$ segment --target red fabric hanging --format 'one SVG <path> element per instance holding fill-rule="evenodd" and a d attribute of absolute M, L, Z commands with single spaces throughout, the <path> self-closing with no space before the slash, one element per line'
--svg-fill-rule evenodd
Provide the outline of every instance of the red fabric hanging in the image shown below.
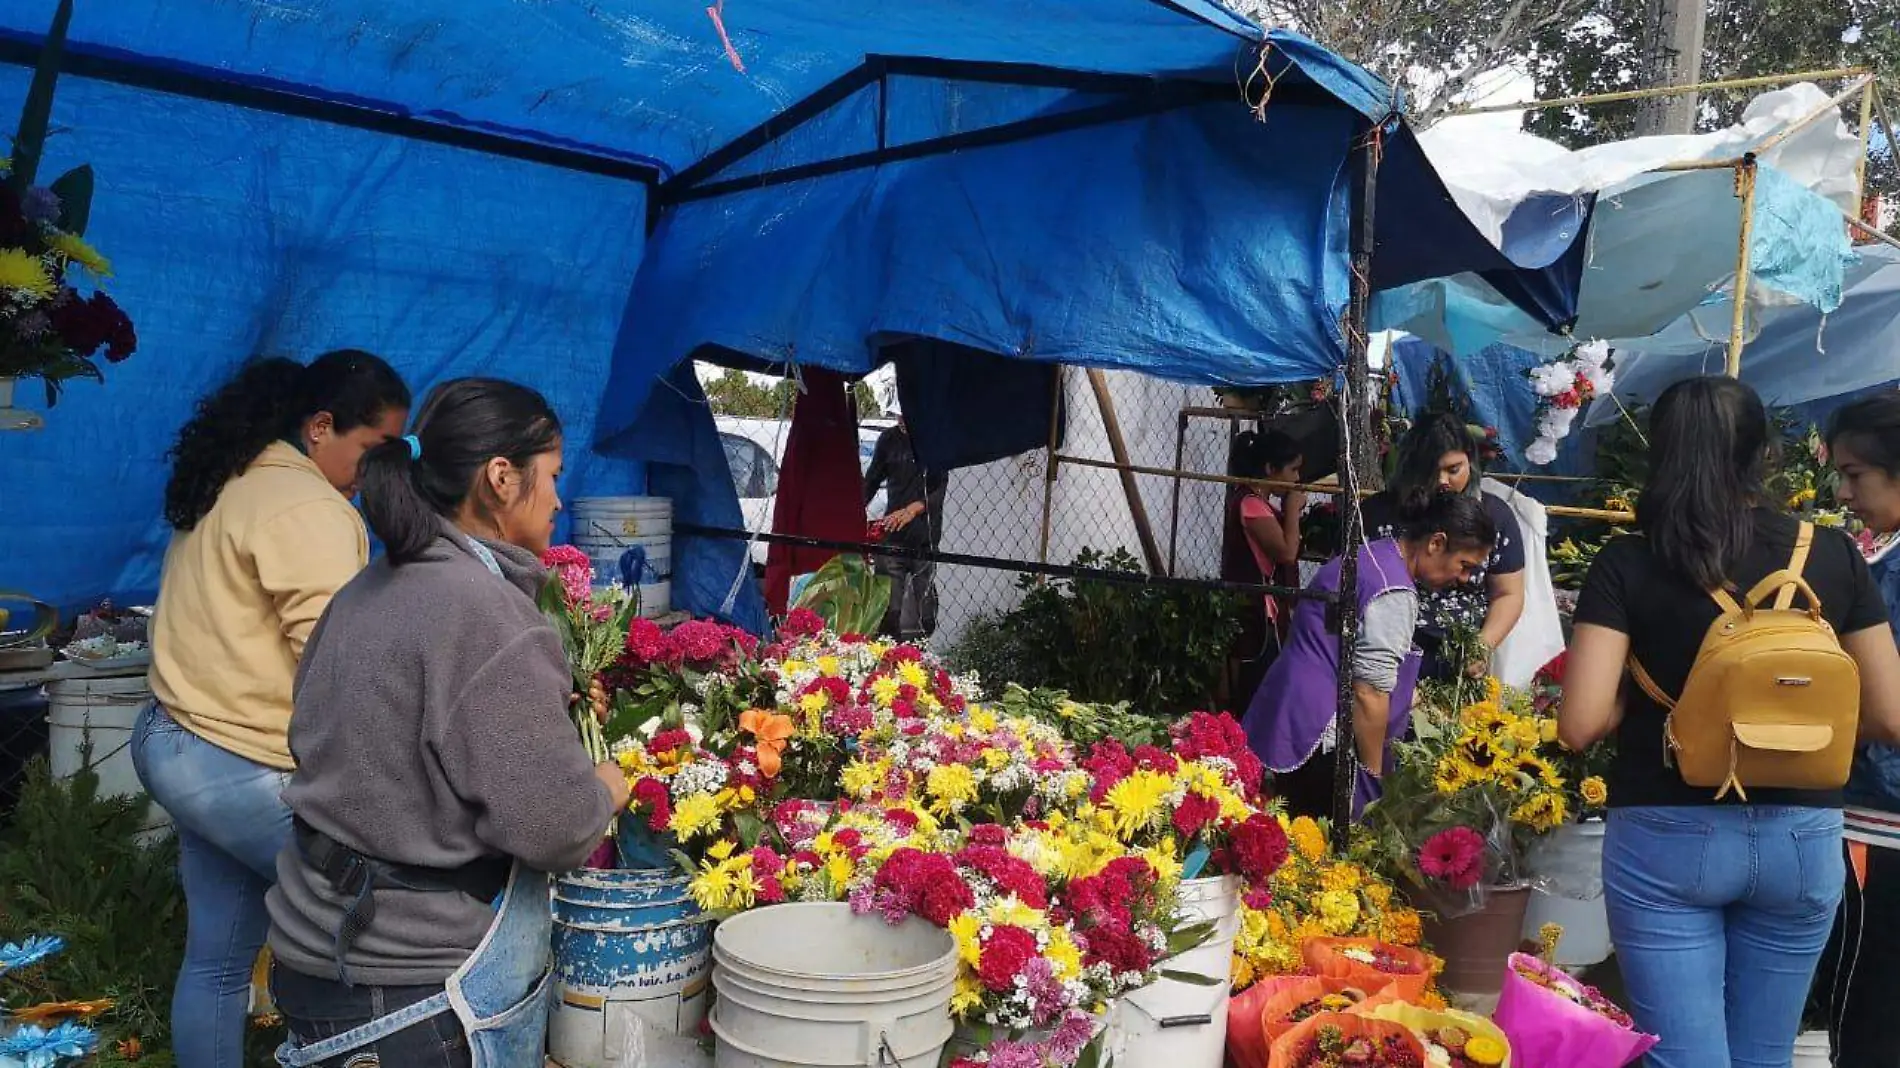
<path fill-rule="evenodd" d="M 867 522 L 863 498 L 857 423 L 844 377 L 827 369 L 804 368 L 802 374 L 806 392 L 797 399 L 779 477 L 772 524 L 773 533 L 858 543 L 866 538 Z M 792 577 L 816 571 L 837 554 L 833 551 L 773 544 L 768 549 L 764 592 L 768 610 L 777 617 L 785 614 Z"/>

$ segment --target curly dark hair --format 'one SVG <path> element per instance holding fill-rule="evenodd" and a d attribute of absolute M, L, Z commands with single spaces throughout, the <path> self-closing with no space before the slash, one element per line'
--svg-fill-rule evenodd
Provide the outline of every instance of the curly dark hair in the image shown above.
<path fill-rule="evenodd" d="M 339 350 L 322 355 L 306 366 L 285 358 L 267 358 L 247 363 L 232 380 L 198 402 L 193 417 L 184 425 L 168 455 L 173 467 L 165 492 L 165 518 L 176 531 L 191 531 L 211 510 L 225 485 L 248 468 L 272 441 L 292 439 L 307 418 L 328 411 L 340 432 L 371 424 L 392 408 L 408 409 L 412 395 L 395 371 L 379 357 L 359 350 Z"/>

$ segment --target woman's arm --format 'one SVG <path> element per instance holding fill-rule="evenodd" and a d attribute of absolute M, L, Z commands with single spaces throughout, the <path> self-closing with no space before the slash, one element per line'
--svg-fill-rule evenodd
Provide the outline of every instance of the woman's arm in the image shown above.
<path fill-rule="evenodd" d="M 1862 740 L 1900 745 L 1900 652 L 1896 648 L 1892 630 L 1887 626 L 1875 626 L 1862 629 L 1842 636 L 1842 647 L 1855 661 L 1859 669 L 1861 694 L 1859 735 Z"/>
<path fill-rule="evenodd" d="M 1299 545 L 1298 514 L 1293 514 L 1278 520 L 1270 514 L 1246 517 L 1243 521 L 1246 534 L 1261 549 L 1264 556 L 1271 562 L 1277 565 L 1292 563 L 1298 559 Z"/>
<path fill-rule="evenodd" d="M 1620 693 L 1630 649 L 1628 634 L 1596 624 L 1579 623 L 1575 626 L 1565 665 L 1563 701 L 1558 712 L 1558 739 L 1569 749 L 1580 752 L 1610 734 L 1619 723 L 1622 715 Z"/>
<path fill-rule="evenodd" d="M 1522 616 L 1526 604 L 1525 575 L 1522 570 L 1505 574 L 1492 574 L 1487 577 L 1487 589 L 1489 604 L 1481 631 L 1481 637 L 1487 649 L 1494 650 L 1506 639 Z"/>
<path fill-rule="evenodd" d="M 1368 603 L 1356 645 L 1353 670 L 1354 684 L 1354 741 L 1361 762 L 1374 777 L 1382 776 L 1385 745 L 1391 716 L 1390 695 L 1396 689 L 1400 668 L 1411 647 L 1419 610 L 1416 592 L 1407 588 L 1387 591 Z"/>

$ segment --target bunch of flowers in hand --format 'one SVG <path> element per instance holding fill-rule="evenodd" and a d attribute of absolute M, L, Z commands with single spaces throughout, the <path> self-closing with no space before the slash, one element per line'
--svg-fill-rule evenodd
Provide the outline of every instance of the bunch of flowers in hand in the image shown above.
<path fill-rule="evenodd" d="M 1597 396 L 1612 391 L 1614 381 L 1612 353 L 1607 343 L 1599 340 L 1576 345 L 1566 357 L 1532 368 L 1526 372 L 1538 401 L 1536 420 L 1536 437 L 1526 449 L 1526 460 L 1533 465 L 1548 465 L 1556 458 L 1558 443 L 1568 435 L 1579 413 Z"/>
<path fill-rule="evenodd" d="M 598 763 L 608 759 L 608 749 L 599 714 L 607 696 L 599 676 L 621 656 L 630 624 L 638 612 L 638 603 L 619 586 L 594 589 L 591 561 L 581 550 L 566 545 L 552 547 L 543 554 L 542 563 L 550 571 L 540 593 L 539 606 L 560 637 L 574 681 L 576 693 L 589 698 L 576 704 L 575 722 L 590 756 Z"/>
<path fill-rule="evenodd" d="M 1312 939 L 1328 937 L 1367 938 L 1402 947 L 1418 947 L 1422 939 L 1422 917 L 1397 894 L 1392 884 L 1365 862 L 1372 844 L 1364 836 L 1355 840 L 1359 855 L 1334 853 L 1325 822 L 1302 816 L 1289 820 L 1278 814 L 1291 846 L 1287 858 L 1268 882 L 1269 901 L 1243 902 L 1235 947 L 1234 980 L 1237 990 L 1268 977 L 1298 973 L 1305 968 L 1302 948 Z"/>

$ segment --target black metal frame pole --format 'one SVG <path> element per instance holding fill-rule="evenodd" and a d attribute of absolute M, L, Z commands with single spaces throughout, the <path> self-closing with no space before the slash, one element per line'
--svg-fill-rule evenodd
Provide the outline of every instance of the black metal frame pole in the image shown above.
<path fill-rule="evenodd" d="M 1339 639 L 1335 733 L 1335 769 L 1332 830 L 1335 847 L 1344 848 L 1349 835 L 1358 763 L 1354 731 L 1354 686 L 1355 650 L 1360 624 L 1357 588 L 1359 546 L 1364 542 L 1362 511 L 1357 491 L 1360 481 L 1355 462 L 1362 437 L 1370 432 L 1368 345 L 1368 318 L 1381 126 L 1375 122 L 1361 125 L 1349 159 L 1350 249 L 1350 297 L 1343 324 L 1347 352 L 1338 457 L 1341 486 L 1341 565 L 1335 605 Z"/>

